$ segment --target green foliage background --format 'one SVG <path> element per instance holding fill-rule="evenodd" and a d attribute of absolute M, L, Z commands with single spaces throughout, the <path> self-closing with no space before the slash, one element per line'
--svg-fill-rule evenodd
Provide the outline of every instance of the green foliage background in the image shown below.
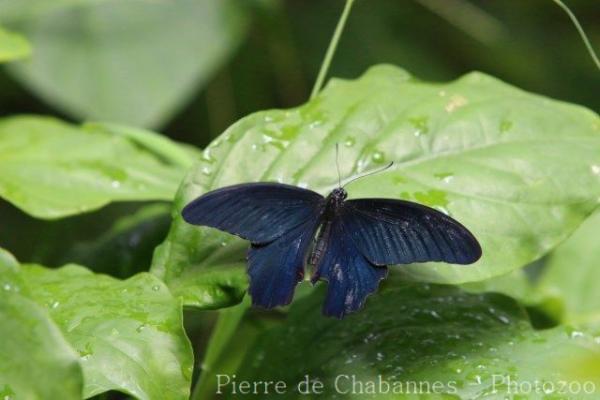
<path fill-rule="evenodd" d="M 598 118 L 600 77 L 566 15 L 550 1 L 512 1 L 356 0 L 329 74 L 334 77 L 316 99 L 307 100 L 343 1 L 210 0 L 141 1 L 137 0 L 0 0 L 0 109 L 0 340 L 0 397 L 19 399 L 82 398 L 213 399 L 216 373 L 236 373 L 240 379 L 282 379 L 292 387 L 307 374 L 328 384 L 323 398 L 347 397 L 331 391 L 336 374 L 355 374 L 366 381 L 380 374 L 390 381 L 457 381 L 458 389 L 449 398 L 505 398 L 507 387 L 493 393 L 491 382 L 496 373 L 520 380 L 593 382 L 600 392 L 600 322 L 598 214 L 593 214 L 600 200 L 600 122 Z M 244 255 L 247 243 L 215 230 L 188 226 L 178 217 L 182 205 L 203 192 L 240 181 L 277 180 L 300 185 L 325 193 L 337 184 L 333 163 L 335 142 L 342 144 L 341 171 L 346 179 L 394 159 L 396 168 L 349 185 L 350 197 L 386 196 L 422 202 L 448 213 L 472 229 L 482 242 L 485 257 L 472 267 L 430 264 L 395 267 L 379 294 L 370 297 L 365 310 L 340 322 L 319 316 L 323 288 L 301 284 L 290 308 L 266 312 L 248 308 Z M 593 43 L 600 43 L 600 9 L 593 0 L 569 1 Z M 567 398 L 560 393 L 539 393 L 524 398 Z M 376 398 L 414 398 L 387 394 Z M 291 391 L 283 398 L 300 397 Z"/>

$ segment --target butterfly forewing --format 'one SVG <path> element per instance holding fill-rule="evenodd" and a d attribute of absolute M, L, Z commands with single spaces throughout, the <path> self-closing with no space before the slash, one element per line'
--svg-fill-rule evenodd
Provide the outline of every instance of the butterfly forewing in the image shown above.
<path fill-rule="evenodd" d="M 367 259 L 376 265 L 405 264 L 417 262 L 440 261 L 458 264 L 468 264 L 477 261 L 481 255 L 481 248 L 475 237 L 462 225 L 450 217 L 436 210 L 419 204 L 406 201 L 389 199 L 357 199 L 345 202 L 340 212 L 340 217 L 345 229 L 351 236 L 356 245 Z"/>
<path fill-rule="evenodd" d="M 266 308 L 287 304 L 291 301 L 296 284 L 302 279 L 306 257 L 320 220 L 325 200 L 322 196 L 312 191 L 293 186 L 275 183 L 249 183 L 226 187 L 210 192 L 198 198 L 185 207 L 182 213 L 184 219 L 189 223 L 213 227 L 239 236 L 252 242 L 248 255 L 248 271 L 250 279 L 249 291 L 253 304 Z"/>
<path fill-rule="evenodd" d="M 222 188 L 206 193 L 190 203 L 183 209 L 182 214 L 185 221 L 192 224 L 210 226 L 239 236 L 254 243 L 267 243 L 274 240 L 294 228 L 314 218 L 324 206 L 324 198 L 316 192 L 294 186 L 276 183 L 247 183 Z"/>

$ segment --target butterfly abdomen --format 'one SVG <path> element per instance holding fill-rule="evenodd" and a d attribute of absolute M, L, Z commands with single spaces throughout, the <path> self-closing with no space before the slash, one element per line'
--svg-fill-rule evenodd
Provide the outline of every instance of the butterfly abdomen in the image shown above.
<path fill-rule="evenodd" d="M 327 237 L 328 239 L 331 229 L 331 220 L 325 219 L 317 235 L 317 238 L 308 263 L 312 265 L 317 265 L 321 259 L 326 249 Z"/>
<path fill-rule="evenodd" d="M 338 188 L 333 191 L 326 199 L 325 207 L 323 212 L 321 225 L 317 235 L 316 242 L 311 253 L 308 263 L 315 266 L 318 266 L 324 255 L 327 250 L 327 245 L 331 231 L 332 224 L 347 195 L 344 189 Z M 318 279 L 319 275 L 317 270 L 313 275 L 312 280 L 314 283 Z"/>

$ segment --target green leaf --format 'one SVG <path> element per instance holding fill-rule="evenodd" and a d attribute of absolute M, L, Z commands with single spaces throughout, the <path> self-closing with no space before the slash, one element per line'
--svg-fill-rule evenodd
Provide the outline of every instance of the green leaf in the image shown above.
<path fill-rule="evenodd" d="M 533 287 L 529 279 L 523 269 L 517 269 L 506 274 L 480 281 L 470 282 L 460 285 L 463 290 L 474 293 L 494 292 L 503 294 L 518 300 L 521 302 L 525 301 L 530 297 L 533 290 Z M 401 273 L 398 277 L 402 277 Z"/>
<path fill-rule="evenodd" d="M 5 250 L 0 247 L 0 270 L 5 278 L 10 278 L 11 282 L 6 282 L 10 284 L 13 280 L 17 279 L 18 269 L 18 263 L 12 254 Z"/>
<path fill-rule="evenodd" d="M 115 201 L 171 200 L 183 173 L 180 166 L 171 165 L 145 150 L 140 148 L 126 138 L 102 132 L 87 131 L 52 118 L 28 116 L 0 119 L 0 196 L 31 215 L 41 218 L 57 218 L 93 210 Z"/>
<path fill-rule="evenodd" d="M 560 398 L 559 389 L 560 381 L 585 383 L 590 380 L 598 389 L 600 365 L 600 343 L 591 332 L 560 328 L 544 331 L 532 330 L 523 310 L 510 298 L 496 294 L 467 294 L 454 287 L 422 284 L 412 284 L 389 288 L 369 300 L 364 312 L 348 317 L 341 321 L 320 316 L 323 290 L 317 295 L 306 298 L 293 305 L 286 323 L 263 334 L 236 374 L 236 380 L 284 380 L 289 390 L 281 398 L 302 398 L 294 388 L 308 375 L 313 379 L 319 379 L 325 386 L 323 398 L 332 398 L 336 393 L 335 378 L 341 376 L 337 382 L 339 391 L 352 390 L 352 375 L 366 387 L 368 380 L 377 384 L 379 377 L 393 388 L 402 385 L 404 392 L 397 394 L 388 393 L 381 398 L 421 398 L 414 392 L 407 394 L 409 382 L 417 382 L 423 389 L 437 387 L 437 393 L 444 392 L 447 398 L 470 399 L 503 399 L 508 397 L 517 399 Z M 509 377 L 512 382 L 551 382 L 555 391 L 521 394 L 506 382 Z M 357 393 L 352 398 L 378 398 L 367 393 Z M 220 388 L 233 399 L 231 386 Z M 384 392 L 376 387 L 376 393 Z"/>
<path fill-rule="evenodd" d="M 398 198 L 420 202 L 447 212 L 474 232 L 482 244 L 484 255 L 478 263 L 468 266 L 430 263 L 400 267 L 404 276 L 410 279 L 446 283 L 477 281 L 508 273 L 544 255 L 569 235 L 596 208 L 600 194 L 600 122 L 597 115 L 587 109 L 527 93 L 481 73 L 472 73 L 447 84 L 422 83 L 398 68 L 383 65 L 372 68 L 356 81 L 334 79 L 317 98 L 298 108 L 259 112 L 237 122 L 205 150 L 201 161 L 186 177 L 174 201 L 175 219 L 168 237 L 155 254 L 152 270 L 189 304 L 204 307 L 223 306 L 234 300 L 245 284 L 244 266 L 247 243 L 213 229 L 189 226 L 179 216 L 182 207 L 197 196 L 216 188 L 240 182 L 277 181 L 308 187 L 325 195 L 338 184 L 335 163 L 335 143 L 340 143 L 340 169 L 344 182 L 394 161 L 394 166 L 386 171 L 357 180 L 347 186 L 350 198 L 371 197 Z"/>
<path fill-rule="evenodd" d="M 123 282 L 107 276 L 94 274 L 84 268 L 72 265 L 52 270 L 33 265 L 23 267 L 23 276 L 33 300 L 46 307 L 51 316 L 57 323 L 68 341 L 79 353 L 85 379 L 84 396 L 88 397 L 111 390 L 117 390 L 141 399 L 188 399 L 193 363 L 192 349 L 183 329 L 181 302 L 170 294 L 166 286 L 151 274 L 141 273 Z"/>
<path fill-rule="evenodd" d="M 173 164 L 183 168 L 188 169 L 193 165 L 195 158 L 199 157 L 199 151 L 194 147 L 176 143 L 164 136 L 147 130 L 110 123 L 87 123 L 82 127 L 89 131 L 103 132 L 115 135 L 119 135 L 127 138 L 138 145 Z"/>
<path fill-rule="evenodd" d="M 560 316 L 566 323 L 600 323 L 600 292 L 597 285 L 600 280 L 600 213 L 596 213 L 582 224 L 580 228 L 566 241 L 557 248 L 550 256 L 545 270 L 536 288 L 536 296 L 544 296 L 562 300 L 564 307 Z"/>
<path fill-rule="evenodd" d="M 31 47 L 28 41 L 23 36 L 6 30 L 0 26 L 0 63 L 10 61 L 16 60 L 27 57 L 31 54 Z"/>
<path fill-rule="evenodd" d="M 83 377 L 78 358 L 44 308 L 38 305 L 22 294 L 25 289 L 18 273 L 18 265 L 11 255 L 0 249 L 0 310 L 0 338 L 0 354 L 2 361 L 0 365 L 0 397 L 4 399 L 81 399 Z"/>
<path fill-rule="evenodd" d="M 18 79 L 43 99 L 80 119 L 107 120 L 139 126 L 158 126 L 169 120 L 197 89 L 206 82 L 237 45 L 245 30 L 247 15 L 239 2 L 228 0 L 120 1 L 80 1 L 77 7 L 52 7 L 52 12 L 31 13 L 31 1 L 22 0 L 22 13 L 14 11 L 5 18 L 22 18 L 15 25 L 30 38 L 36 52 L 29 62 L 12 65 L 11 70 Z"/>

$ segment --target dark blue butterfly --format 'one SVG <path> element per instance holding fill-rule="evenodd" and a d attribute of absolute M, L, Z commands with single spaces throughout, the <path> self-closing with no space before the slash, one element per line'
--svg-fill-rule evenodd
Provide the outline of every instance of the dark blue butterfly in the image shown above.
<path fill-rule="evenodd" d="M 249 291 L 253 304 L 267 308 L 289 304 L 292 299 L 295 287 L 304 277 L 304 267 L 307 262 L 315 267 L 312 277 L 313 284 L 320 279 L 328 280 L 328 290 L 323 309 L 323 314 L 340 318 L 360 308 L 368 295 L 376 290 L 380 281 L 387 276 L 387 265 L 434 261 L 441 261 L 457 264 L 469 264 L 478 260 L 483 252 L 477 240 L 464 226 L 441 212 L 413 202 L 389 199 L 358 199 L 346 201 L 347 193 L 342 187 L 335 188 L 326 198 L 315 192 L 298 187 L 279 183 L 247 183 L 221 188 L 204 194 L 187 205 L 182 212 L 183 219 L 191 224 L 213 227 L 241 237 L 252 242 L 248 254 Z"/>

